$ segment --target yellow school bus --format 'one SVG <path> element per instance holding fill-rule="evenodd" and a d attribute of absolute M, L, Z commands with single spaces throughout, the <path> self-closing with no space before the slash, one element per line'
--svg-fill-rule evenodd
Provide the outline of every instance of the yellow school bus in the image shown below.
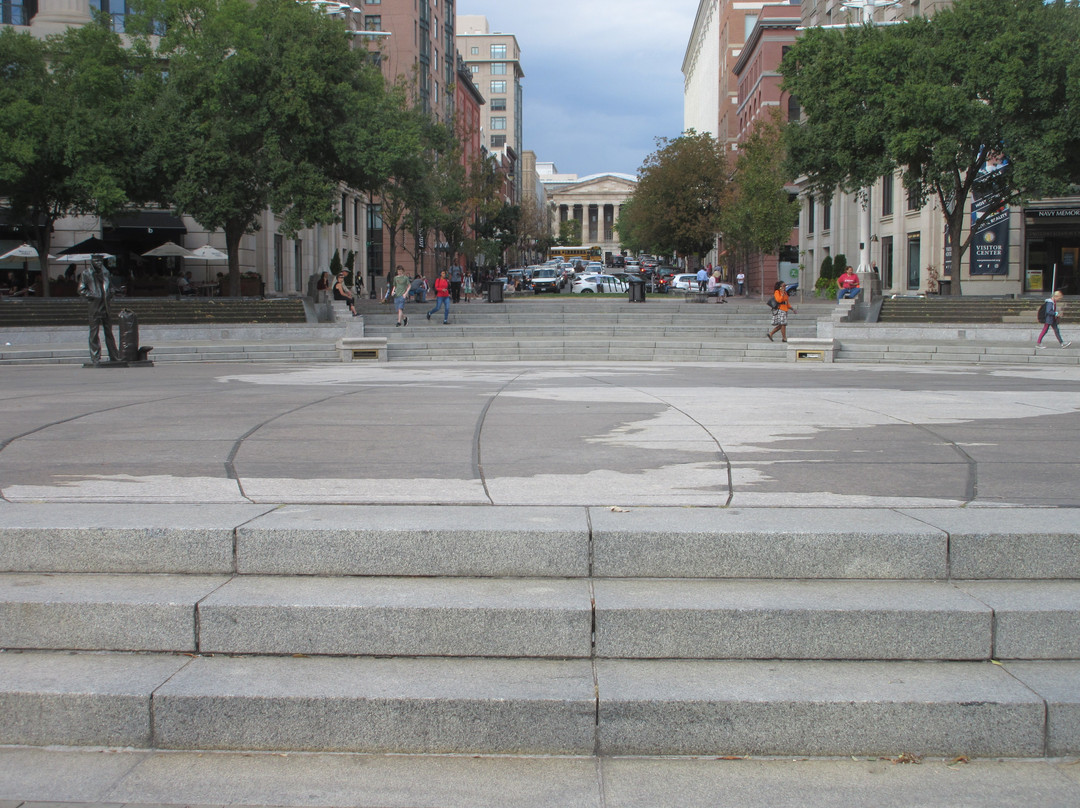
<path fill-rule="evenodd" d="M 573 258 L 580 258 L 589 261 L 603 261 L 603 255 L 600 247 L 596 246 L 588 247 L 584 246 L 568 247 L 555 246 L 548 249 L 548 259 L 559 258 L 567 261 Z"/>

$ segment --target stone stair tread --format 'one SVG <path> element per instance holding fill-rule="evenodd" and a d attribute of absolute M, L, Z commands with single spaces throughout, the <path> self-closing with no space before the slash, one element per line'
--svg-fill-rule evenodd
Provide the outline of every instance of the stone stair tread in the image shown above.
<path fill-rule="evenodd" d="M 611 754 L 707 754 L 833 755 L 897 753 L 988 756 L 1045 754 L 1044 699 L 1012 674 L 1012 666 L 981 662 L 862 662 L 706 661 L 664 660 L 648 661 L 598 660 L 597 677 L 600 684 L 599 745 Z M 1069 663 L 1049 662 L 1035 665 L 1039 670 L 1058 668 L 1056 675 L 1080 686 L 1080 670 Z M 1050 720 L 1068 714 L 1063 707 Z"/>
<path fill-rule="evenodd" d="M 476 578 L 219 576 L 0 573 L 0 648 L 205 652 L 203 653 L 527 657 L 589 657 L 591 627 L 597 656 L 616 658 L 937 659 L 1080 659 L 1080 581 L 937 582 L 927 581 L 828 581 L 597 579 Z"/>
<path fill-rule="evenodd" d="M 596 660 L 389 659 L 362 657 L 251 657 L 24 652 L 0 654 L 0 738 L 4 743 L 153 746 L 166 749 L 309 750 L 539 754 L 776 754 L 826 755 L 898 753 L 987 756 L 1037 756 L 1075 741 L 1076 727 L 1068 721 L 1080 704 L 1080 664 L 1073 662 L 1005 663 L 973 662 Z"/>
<path fill-rule="evenodd" d="M 195 604 L 228 581 L 226 577 L 182 575 L 51 574 L 0 573 L 0 647 L 9 648 L 156 651 L 195 651 L 197 646 Z"/>

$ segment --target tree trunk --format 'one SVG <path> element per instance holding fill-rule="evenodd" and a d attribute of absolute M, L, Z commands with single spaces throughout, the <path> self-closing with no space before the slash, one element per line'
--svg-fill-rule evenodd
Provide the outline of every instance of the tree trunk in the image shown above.
<path fill-rule="evenodd" d="M 235 297 L 241 297 L 241 283 L 239 261 L 239 243 L 244 233 L 244 224 L 229 223 L 225 225 L 226 247 L 228 255 L 229 282 L 230 296 Z"/>

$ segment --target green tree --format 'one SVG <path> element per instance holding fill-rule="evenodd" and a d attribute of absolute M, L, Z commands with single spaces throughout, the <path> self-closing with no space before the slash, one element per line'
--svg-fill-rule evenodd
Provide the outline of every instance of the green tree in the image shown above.
<path fill-rule="evenodd" d="M 620 207 L 618 218 L 614 226 L 620 237 L 620 245 L 631 253 L 636 254 L 649 251 L 651 247 L 644 234 L 644 224 L 637 215 L 637 208 L 634 197 L 630 195 Z"/>
<path fill-rule="evenodd" d="M 722 207 L 719 219 L 724 248 L 745 265 L 750 257 L 774 254 L 789 241 L 799 215 L 798 200 L 784 187 L 790 178 L 785 170 L 785 153 L 782 124 L 777 113 L 771 117 L 758 120 L 747 137 L 740 143 L 727 204 Z"/>
<path fill-rule="evenodd" d="M 884 174 L 899 168 L 905 188 L 923 202 L 935 197 L 943 212 L 951 249 L 951 275 L 954 294 L 961 291 L 960 265 L 978 225 L 1003 205 L 1015 205 L 1028 198 L 1061 194 L 1078 178 L 1080 143 L 1075 120 L 1080 94 L 1080 66 L 1074 46 L 1080 34 L 1077 5 L 1036 0 L 960 0 L 929 18 L 916 17 L 898 26 L 808 30 L 783 60 L 784 88 L 800 100 L 806 120 L 787 129 L 792 173 L 805 176 L 812 191 L 829 196 L 837 186 L 847 193 L 869 186 Z M 965 207 L 976 184 L 988 202 L 975 227 L 967 227 Z M 987 168 L 1003 159 L 1000 169 L 987 174 Z"/>
<path fill-rule="evenodd" d="M 563 246 L 582 246 L 582 224 L 581 220 L 574 218 L 569 218 L 559 223 L 558 245 Z"/>
<path fill-rule="evenodd" d="M 728 168 L 722 146 L 710 135 L 689 130 L 677 139 L 657 138 L 658 150 L 648 156 L 640 169 L 629 218 L 625 209 L 623 215 L 635 241 L 648 245 L 659 253 L 676 254 L 681 256 L 702 255 L 710 250 L 720 229 L 719 218 L 728 193 Z"/>
<path fill-rule="evenodd" d="M 20 223 L 39 253 L 42 296 L 49 296 L 48 259 L 54 222 L 66 216 L 81 214 L 107 216 L 119 212 L 129 203 L 131 146 L 129 93 L 132 63 L 116 34 L 98 22 L 40 40 L 7 26 L 0 27 L 0 192 L 15 219 Z"/>
<path fill-rule="evenodd" d="M 229 256 L 231 294 L 239 294 L 239 245 L 242 235 L 258 231 L 263 212 L 269 208 L 282 217 L 281 231 L 291 235 L 303 227 L 336 221 L 338 192 L 342 182 L 361 190 L 377 186 L 393 158 L 379 150 L 394 133 L 378 129 L 394 112 L 386 107 L 382 74 L 368 62 L 363 49 L 354 49 L 343 25 L 305 4 L 260 0 L 165 0 L 145 5 L 146 17 L 164 21 L 167 33 L 159 40 L 158 55 L 169 63 L 167 72 L 144 76 L 144 81 L 158 86 L 153 146 L 144 157 L 161 168 L 166 201 L 210 230 L 224 230 Z"/>

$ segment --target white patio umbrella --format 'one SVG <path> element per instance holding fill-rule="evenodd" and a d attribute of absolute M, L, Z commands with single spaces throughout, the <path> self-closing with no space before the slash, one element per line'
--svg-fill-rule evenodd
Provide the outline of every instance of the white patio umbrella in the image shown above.
<path fill-rule="evenodd" d="M 98 256 L 104 259 L 110 259 L 116 256 L 106 253 L 79 253 L 74 254 L 55 256 L 50 256 L 50 259 L 59 263 L 82 263 L 89 262 L 94 256 Z"/>
<path fill-rule="evenodd" d="M 181 257 L 188 258 L 195 257 L 193 252 L 171 241 L 168 241 L 163 244 L 142 254 L 143 257 Z"/>
<path fill-rule="evenodd" d="M 191 251 L 191 257 L 205 261 L 205 277 L 208 282 L 208 262 L 214 262 L 227 261 L 229 256 L 225 253 L 208 244 Z"/>
<path fill-rule="evenodd" d="M 27 259 L 36 258 L 40 255 L 35 248 L 27 243 L 21 245 L 0 256 L 0 261 L 12 258 Z"/>

